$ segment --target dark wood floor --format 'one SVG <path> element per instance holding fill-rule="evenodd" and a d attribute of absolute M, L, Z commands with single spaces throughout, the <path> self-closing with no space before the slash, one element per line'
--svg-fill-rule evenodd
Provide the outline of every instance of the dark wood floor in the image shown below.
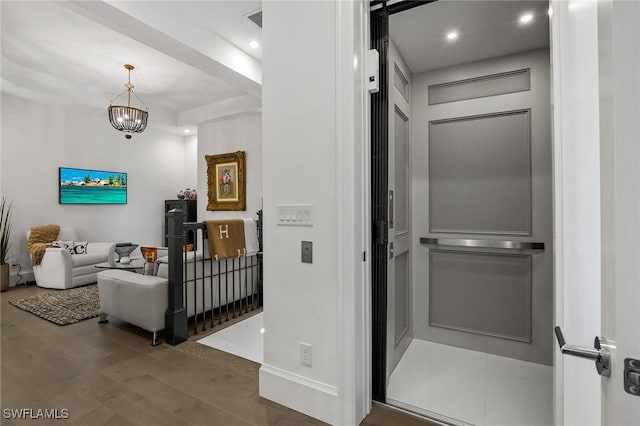
<path fill-rule="evenodd" d="M 1 349 L 0 408 L 69 409 L 70 420 L 11 420 L 0 417 L 1 425 L 56 424 L 133 426 L 156 425 L 218 425 L 222 426 L 273 425 L 319 425 L 324 423 L 259 397 L 258 392 L 258 364 L 199 344 L 192 339 L 175 347 L 165 344 L 150 348 L 150 333 L 116 320 L 100 326 L 96 318 L 61 327 L 12 306 L 7 301 L 45 292 L 34 286 L 21 286 L 2 293 L 0 299 Z M 425 426 L 429 423 L 374 405 L 371 413 L 361 424 L 368 426 Z"/>

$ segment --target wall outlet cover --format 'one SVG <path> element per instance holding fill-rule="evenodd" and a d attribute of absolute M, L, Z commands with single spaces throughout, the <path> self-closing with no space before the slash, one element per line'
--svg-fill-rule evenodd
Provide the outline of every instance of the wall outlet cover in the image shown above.
<path fill-rule="evenodd" d="M 312 366 L 312 345 L 310 344 L 300 342 L 300 363 L 303 365 Z"/>

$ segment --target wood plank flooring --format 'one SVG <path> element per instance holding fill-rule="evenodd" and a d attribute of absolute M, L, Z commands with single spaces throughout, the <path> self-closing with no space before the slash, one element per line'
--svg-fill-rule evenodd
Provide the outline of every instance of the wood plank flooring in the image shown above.
<path fill-rule="evenodd" d="M 61 327 L 9 305 L 8 301 L 48 291 L 34 286 L 20 286 L 8 290 L 0 295 L 0 354 L 0 408 L 69 409 L 69 420 L 15 420 L 0 418 L 1 425 L 44 425 L 48 424 L 137 426 L 154 425 L 286 426 L 325 424 L 317 420 L 262 398 L 258 394 L 258 364 L 199 344 L 193 339 L 174 347 L 163 343 L 156 347 L 149 346 L 151 334 L 112 318 L 108 324 L 99 325 L 96 318 Z M 366 426 L 424 426 L 430 423 L 376 405 L 362 424 Z"/>

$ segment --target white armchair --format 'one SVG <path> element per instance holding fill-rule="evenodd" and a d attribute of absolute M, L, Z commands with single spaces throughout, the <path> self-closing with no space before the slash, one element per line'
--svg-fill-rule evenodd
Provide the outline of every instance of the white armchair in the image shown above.
<path fill-rule="evenodd" d="M 48 247 L 40 264 L 33 267 L 36 284 L 40 287 L 59 289 L 67 289 L 97 282 L 97 273 L 101 271 L 95 265 L 102 262 L 113 262 L 115 251 L 115 243 L 103 242 L 88 242 L 86 249 L 86 254 L 71 254 L 67 249 Z M 76 242 L 80 241 L 74 228 L 61 228 L 57 240 L 71 240 Z M 27 239 L 28 241 L 30 231 L 28 231 Z"/>

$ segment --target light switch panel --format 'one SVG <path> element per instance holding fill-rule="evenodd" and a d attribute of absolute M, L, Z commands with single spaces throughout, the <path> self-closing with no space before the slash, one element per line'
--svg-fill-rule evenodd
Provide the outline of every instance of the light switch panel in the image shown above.
<path fill-rule="evenodd" d="M 299 226 L 313 226 L 313 204 L 277 204 L 277 211 L 278 225 Z"/>

